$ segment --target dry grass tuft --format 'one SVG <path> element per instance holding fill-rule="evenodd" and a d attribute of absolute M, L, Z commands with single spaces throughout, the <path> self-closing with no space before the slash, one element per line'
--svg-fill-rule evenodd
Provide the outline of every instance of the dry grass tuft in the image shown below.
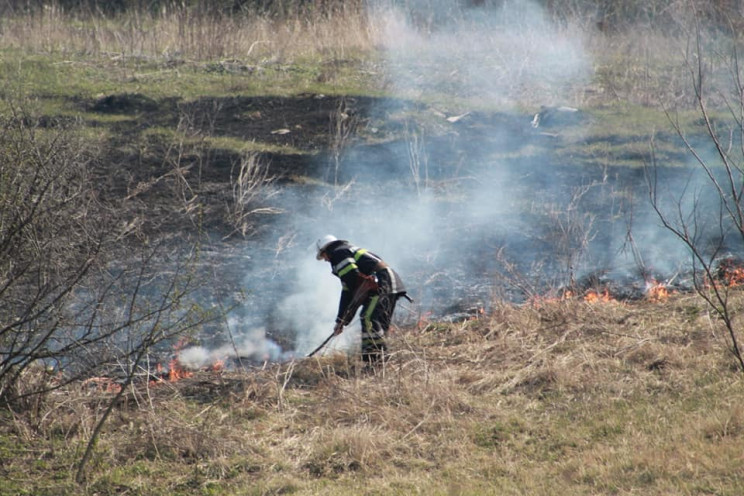
<path fill-rule="evenodd" d="M 164 494 L 184 486 L 219 487 L 222 494 L 238 493 L 247 484 L 267 492 L 289 491 L 296 494 L 379 492 L 394 494 L 460 492 L 466 494 L 545 494 L 552 491 L 579 494 L 642 492 L 646 494 L 694 493 L 701 484 L 731 495 L 743 487 L 735 477 L 744 427 L 740 372 L 732 366 L 721 327 L 696 297 L 680 295 L 663 303 L 590 303 L 568 300 L 535 307 L 497 306 L 491 315 L 455 324 L 430 323 L 417 329 L 402 329 L 394 338 L 392 358 L 382 367 L 370 372 L 354 357 L 339 354 L 272 365 L 260 370 L 199 373 L 185 380 L 129 391 L 100 439 L 90 476 L 92 487 L 109 486 L 113 481 L 135 490 L 146 487 L 151 494 Z M 47 396 L 38 410 L 19 411 L 1 432 L 16 445 L 5 473 L 18 474 L 28 470 L 38 453 L 53 453 L 55 458 L 74 460 L 74 448 L 84 442 L 111 396 L 70 387 Z M 31 491 L 36 483 L 11 474 L 12 483 Z M 59 463 L 54 478 L 70 478 Z"/>
<path fill-rule="evenodd" d="M 357 6 L 326 13 L 320 12 L 283 16 L 258 15 L 248 16 L 212 16 L 185 8 L 154 14 L 150 12 L 133 13 L 122 18 L 88 17 L 79 19 L 64 13 L 62 9 L 50 7 L 42 11 L 13 15 L 4 20 L 2 47 L 22 47 L 33 52 L 104 54 L 120 57 L 162 58 L 168 60 L 225 61 L 221 69 L 229 69 L 232 61 L 251 62 L 265 61 L 290 63 L 307 58 L 323 57 L 342 58 L 369 52 L 373 45 L 364 7 Z"/>

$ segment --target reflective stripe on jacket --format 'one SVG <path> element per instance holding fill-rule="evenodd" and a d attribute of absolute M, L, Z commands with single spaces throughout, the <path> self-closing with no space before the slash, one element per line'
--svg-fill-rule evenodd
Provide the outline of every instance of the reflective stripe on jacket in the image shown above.
<path fill-rule="evenodd" d="M 352 320 L 358 308 L 370 294 L 387 294 L 404 295 L 406 291 L 402 281 L 397 273 L 391 268 L 377 255 L 365 249 L 354 246 L 342 240 L 330 244 L 326 250 L 333 272 L 342 281 L 342 290 L 336 322 L 343 322 L 346 326 Z M 370 283 L 371 278 L 376 283 L 376 287 Z"/>

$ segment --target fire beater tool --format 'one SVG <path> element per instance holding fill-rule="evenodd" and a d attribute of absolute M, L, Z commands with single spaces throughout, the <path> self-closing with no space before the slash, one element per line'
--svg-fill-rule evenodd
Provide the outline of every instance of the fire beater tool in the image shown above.
<path fill-rule="evenodd" d="M 335 332 L 334 332 L 324 340 L 322 344 L 320 344 L 317 348 L 307 355 L 307 358 L 309 358 L 316 354 L 318 352 L 336 335 Z"/>
<path fill-rule="evenodd" d="M 376 291 L 378 287 L 376 279 L 370 276 L 363 276 L 364 280 L 358 289 L 347 310 L 345 315 L 351 315 L 355 314 L 357 310 L 368 294 L 373 291 Z M 337 334 L 334 332 L 329 336 L 315 349 L 307 355 L 308 359 L 317 353 L 327 345 L 333 338 Z M 402 296 L 410 302 L 414 301 L 411 297 L 404 293 Z"/>
<path fill-rule="evenodd" d="M 376 279 L 370 276 L 362 276 L 363 280 L 356 292 L 344 315 L 347 316 L 354 315 L 364 300 L 370 292 L 376 291 L 378 287 Z M 317 348 L 307 355 L 307 358 L 311 357 L 322 349 L 336 334 L 335 330 L 331 335 L 326 338 Z"/>

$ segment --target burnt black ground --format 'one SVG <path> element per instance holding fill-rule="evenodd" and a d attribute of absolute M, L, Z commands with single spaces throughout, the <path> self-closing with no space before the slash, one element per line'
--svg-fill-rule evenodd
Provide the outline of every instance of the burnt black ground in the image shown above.
<path fill-rule="evenodd" d="M 308 237 L 297 225 L 324 225 L 317 206 L 340 186 L 353 183 L 354 193 L 338 200 L 328 218 L 349 208 L 374 211 L 394 200 L 407 209 L 425 195 L 433 218 L 429 244 L 410 249 L 416 253 L 405 266 L 405 278 L 417 303 L 415 314 L 454 319 L 487 306 L 494 298 L 518 301 L 571 284 L 587 288 L 599 284 L 632 298 L 642 291 L 643 277 L 651 274 L 662 280 L 672 274 L 672 265 L 660 267 L 646 259 L 628 261 L 627 229 L 639 220 L 658 224 L 648 202 L 649 170 L 660 184 L 672 184 L 687 173 L 665 164 L 682 160 L 686 152 L 671 133 L 656 138 L 674 144 L 677 151 L 654 157 L 636 152 L 595 159 L 598 140 L 615 149 L 629 137 L 598 137 L 584 132 L 594 123 L 589 113 L 577 112 L 567 121 L 544 122 L 535 129 L 531 113 L 472 112 L 450 123 L 442 113 L 415 102 L 400 99 L 309 94 L 292 97 L 252 97 L 204 98 L 188 102 L 170 98 L 155 100 L 139 95 L 113 95 L 80 104 L 91 126 L 109 125 L 114 136 L 97 167 L 99 187 L 111 198 L 129 196 L 137 184 L 153 184 L 136 197 L 131 214 L 145 218 L 148 235 L 155 237 L 202 237 L 202 265 L 209 282 L 202 292 L 202 300 L 232 308 L 241 319 L 266 326 L 271 337 L 282 345 L 298 331 L 273 325 L 278 297 L 292 291 L 292 257 L 307 257 Z M 233 185 L 241 155 L 233 149 L 219 149 L 211 144 L 216 137 L 256 143 L 265 148 L 256 157 L 270 168 L 275 194 L 253 206 L 269 206 L 282 211 L 276 215 L 255 215 L 248 235 L 237 234 L 224 215 L 233 198 Z M 426 182 L 424 195 L 411 170 L 411 129 L 425 129 Z M 183 186 L 172 173 L 177 167 L 184 172 L 189 194 L 200 205 L 198 218 L 184 201 Z M 369 224 L 367 228 L 385 230 L 386 217 L 407 214 L 392 208 Z M 189 138 L 178 144 L 155 129 L 172 129 Z M 128 117 L 112 124 L 95 118 L 106 113 Z M 642 245 L 647 237 L 644 229 L 635 239 Z M 352 131 L 340 140 L 339 127 Z"/>

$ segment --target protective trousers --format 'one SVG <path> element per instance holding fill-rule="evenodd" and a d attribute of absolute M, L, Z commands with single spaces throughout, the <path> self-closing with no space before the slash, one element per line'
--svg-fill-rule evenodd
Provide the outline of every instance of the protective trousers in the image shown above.
<path fill-rule="evenodd" d="M 394 294 L 373 294 L 363 303 L 360 316 L 362 325 L 361 338 L 361 350 L 363 362 L 376 362 L 384 357 L 384 353 L 387 348 L 385 341 L 385 335 L 390 327 L 398 296 Z"/>

